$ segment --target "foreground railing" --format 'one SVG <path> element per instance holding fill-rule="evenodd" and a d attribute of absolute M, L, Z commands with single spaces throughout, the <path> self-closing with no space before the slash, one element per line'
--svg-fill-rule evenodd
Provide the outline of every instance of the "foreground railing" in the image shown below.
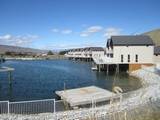
<path fill-rule="evenodd" d="M 44 100 L 38 100 L 28 101 L 14 102 L 4 101 L 0 101 L 0 114 L 4 114 L 8 113 L 9 115 L 9 113 L 14 114 L 31 114 L 46 113 L 54 113 L 56 111 L 55 106 L 56 106 L 55 103 L 56 105 L 55 99 L 46 99 Z"/>
<path fill-rule="evenodd" d="M 0 114 L 4 114 L 9 113 L 9 101 L 0 101 Z"/>
<path fill-rule="evenodd" d="M 46 100 L 39 100 L 31 101 L 15 102 L 10 102 L 9 105 L 9 113 L 20 114 L 31 114 L 44 113 L 48 112 L 51 113 L 55 112 L 55 100 L 53 99 L 48 99 Z"/>

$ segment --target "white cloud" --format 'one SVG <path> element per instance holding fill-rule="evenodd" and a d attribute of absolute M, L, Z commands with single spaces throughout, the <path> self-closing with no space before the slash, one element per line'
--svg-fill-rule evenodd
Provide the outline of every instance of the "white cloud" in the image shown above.
<path fill-rule="evenodd" d="M 51 31 L 55 33 L 59 32 L 59 29 L 55 28 L 51 30 Z"/>
<path fill-rule="evenodd" d="M 0 39 L 2 39 L 6 40 L 11 39 L 11 35 L 9 34 L 7 34 L 3 36 L 0 36 Z"/>
<path fill-rule="evenodd" d="M 85 37 L 90 36 L 90 35 L 101 31 L 103 28 L 102 26 L 92 26 L 86 29 L 87 30 L 82 31 L 80 35 L 81 37 Z"/>
<path fill-rule="evenodd" d="M 91 34 L 84 32 L 83 32 L 79 34 L 81 35 L 79 36 L 83 37 L 87 37 Z"/>
<path fill-rule="evenodd" d="M 29 34 L 25 35 L 21 36 L 23 35 L 14 36 L 10 34 L 5 34 L 7 35 L 0 36 L 0 44 L 10 45 L 19 46 L 25 46 L 25 47 L 29 45 L 35 40 L 39 37 L 36 35 L 31 35 Z"/>
<path fill-rule="evenodd" d="M 73 31 L 69 29 L 59 29 L 55 28 L 51 30 L 53 33 L 57 33 L 66 34 L 71 34 Z"/>
<path fill-rule="evenodd" d="M 92 33 L 98 32 L 103 29 L 102 28 L 101 26 L 92 26 L 88 28 L 87 31 L 87 32 Z"/>
<path fill-rule="evenodd" d="M 109 27 L 111 28 L 107 28 L 105 31 L 105 32 L 104 36 L 108 38 L 112 36 L 113 35 L 120 35 L 122 31 L 123 30 L 119 28 Z"/>
<path fill-rule="evenodd" d="M 71 34 L 72 32 L 72 30 L 68 29 L 64 29 L 66 30 L 62 30 L 61 33 L 64 34 Z"/>

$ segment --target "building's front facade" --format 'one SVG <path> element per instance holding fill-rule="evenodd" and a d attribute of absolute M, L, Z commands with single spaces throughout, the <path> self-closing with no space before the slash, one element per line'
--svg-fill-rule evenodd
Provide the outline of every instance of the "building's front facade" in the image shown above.
<path fill-rule="evenodd" d="M 94 58 L 95 63 L 98 65 L 98 64 L 105 65 L 128 65 L 128 69 L 131 71 L 137 69 L 138 69 L 143 65 L 153 65 L 154 61 L 153 59 L 154 49 L 154 44 L 151 38 L 147 36 L 137 35 L 135 36 L 112 36 L 107 42 L 106 49 L 105 53 L 103 57 L 99 57 L 99 59 Z"/>
<path fill-rule="evenodd" d="M 153 42 L 150 37 L 146 36 L 114 36 L 110 39 L 108 40 L 106 50 L 106 56 L 110 58 L 110 60 L 111 58 L 113 63 L 122 64 L 149 64 L 153 63 L 154 46 Z"/>

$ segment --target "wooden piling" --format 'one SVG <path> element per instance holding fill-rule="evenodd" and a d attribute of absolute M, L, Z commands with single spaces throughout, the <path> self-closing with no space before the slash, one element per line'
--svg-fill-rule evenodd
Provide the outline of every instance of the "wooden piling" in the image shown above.
<path fill-rule="evenodd" d="M 119 64 L 117 64 L 117 73 L 119 73 Z"/>
<path fill-rule="evenodd" d="M 101 65 L 99 63 L 99 72 L 101 72 Z"/>
<path fill-rule="evenodd" d="M 12 82 L 12 72 L 10 71 L 8 71 L 8 76 L 9 84 L 13 83 Z"/>
<path fill-rule="evenodd" d="M 107 63 L 107 74 L 108 76 L 109 69 L 109 65 Z"/>

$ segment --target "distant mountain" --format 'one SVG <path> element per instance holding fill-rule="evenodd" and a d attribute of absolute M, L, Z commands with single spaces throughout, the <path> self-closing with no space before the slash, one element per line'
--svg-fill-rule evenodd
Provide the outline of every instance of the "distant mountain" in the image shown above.
<path fill-rule="evenodd" d="M 150 36 L 155 44 L 157 45 L 155 46 L 160 46 L 160 29 L 155 29 L 157 30 L 153 30 L 142 34 Z"/>
<path fill-rule="evenodd" d="M 19 47 L 15 46 L 1 45 L 0 46 L 0 54 L 4 54 L 6 52 L 15 52 L 20 53 L 18 52 L 27 53 L 27 52 L 34 53 L 47 53 L 48 51 L 47 50 L 43 50 L 30 48 Z"/>

